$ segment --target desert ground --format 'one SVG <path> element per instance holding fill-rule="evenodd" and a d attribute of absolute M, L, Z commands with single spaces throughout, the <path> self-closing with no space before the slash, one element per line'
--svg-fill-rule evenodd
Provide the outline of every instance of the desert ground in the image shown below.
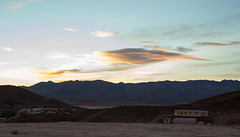
<path fill-rule="evenodd" d="M 69 122 L 59 122 L 55 123 L 0 123 L 0 137 L 14 137 L 12 136 L 20 137 L 56 137 L 54 136 L 61 137 L 176 137 L 174 136 L 181 137 L 194 137 L 192 136 L 199 137 L 239 137 L 240 133 L 240 126 L 221 126 L 199 125 L 177 125 L 171 124 L 169 125 L 165 124 L 143 123 L 91 123 Z"/>

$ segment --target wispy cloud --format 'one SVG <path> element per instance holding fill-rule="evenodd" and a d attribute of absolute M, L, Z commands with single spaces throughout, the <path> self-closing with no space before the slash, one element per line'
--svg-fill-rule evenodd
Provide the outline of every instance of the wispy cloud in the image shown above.
<path fill-rule="evenodd" d="M 225 17 L 220 19 L 221 20 L 208 20 L 210 21 L 204 23 L 188 24 L 183 25 L 179 24 L 180 25 L 164 26 L 165 27 L 159 26 L 154 26 L 140 27 L 136 27 L 127 33 L 124 33 L 126 34 L 120 36 L 120 38 L 133 41 L 139 41 L 149 39 L 153 40 L 157 42 L 160 39 L 166 41 L 175 41 L 179 39 L 184 39 L 195 38 L 200 39 L 198 38 L 204 39 L 219 38 L 219 36 L 228 37 L 229 37 L 230 33 L 231 35 L 235 34 L 237 36 L 238 32 L 236 28 L 239 28 L 240 24 L 240 22 L 239 24 L 240 18 L 239 13 L 232 16 Z M 234 26 L 236 27 L 231 27 Z"/>
<path fill-rule="evenodd" d="M 123 49 L 108 51 L 99 51 L 90 58 L 83 58 L 85 59 L 78 58 L 71 64 L 63 66 L 56 70 L 38 69 L 33 69 L 34 72 L 44 76 L 41 78 L 54 79 L 69 78 L 73 76 L 85 77 L 90 75 L 95 76 L 100 75 L 104 75 L 104 76 L 113 74 L 116 75 L 120 72 L 123 73 L 129 73 L 137 71 L 136 75 L 144 71 L 139 68 L 144 68 L 148 69 L 153 65 L 161 64 L 166 62 L 170 62 L 174 63 L 177 60 L 192 60 L 207 61 L 206 59 L 198 58 L 178 53 L 168 52 L 170 51 L 164 51 L 159 47 L 147 47 L 143 48 L 131 48 Z M 67 57 L 63 54 L 56 54 L 56 58 L 53 59 L 63 58 Z M 89 59 L 94 59 L 91 61 L 87 60 Z M 164 70 L 167 70 L 166 67 Z"/>
<path fill-rule="evenodd" d="M 125 18 L 135 18 L 137 16 L 133 15 L 129 15 L 125 16 Z"/>
<path fill-rule="evenodd" d="M 160 62 L 168 60 L 184 59 L 191 60 L 195 60 L 208 61 L 205 59 L 197 58 L 181 54 L 177 53 L 173 53 L 160 50 L 148 50 L 140 48 L 126 48 L 128 49 L 123 49 L 111 51 L 100 52 L 100 53 L 105 60 L 106 61 L 113 63 L 113 65 L 130 64 L 145 64 L 149 63 Z"/>
<path fill-rule="evenodd" d="M 91 32 L 92 35 L 103 38 L 108 37 L 114 36 L 118 34 L 117 32 L 103 31 L 94 31 L 96 32 Z"/>
<path fill-rule="evenodd" d="M 156 46 L 149 46 L 149 48 L 150 48 L 162 51 L 168 51 L 172 49 L 169 49 Z"/>
<path fill-rule="evenodd" d="M 21 11 L 21 9 L 30 4 L 34 2 L 38 2 L 43 0 L 20 0 L 22 1 L 18 0 L 11 0 L 13 1 L 3 2 L 2 1 L 3 7 L 7 8 L 7 11 L 17 13 Z"/>
<path fill-rule="evenodd" d="M 70 31 L 74 32 L 78 31 L 78 30 L 71 28 L 61 28 L 66 31 Z"/>
<path fill-rule="evenodd" d="M 193 49 L 189 48 L 182 47 L 172 48 L 174 49 L 168 48 L 164 48 L 156 46 L 148 46 L 148 48 L 150 48 L 163 51 L 176 51 L 184 53 L 195 51 Z"/>
<path fill-rule="evenodd" d="M 60 76 L 66 73 L 76 73 L 81 72 L 81 69 L 73 69 L 65 70 L 51 71 L 47 71 L 39 69 L 33 69 L 34 71 L 40 74 L 47 76 Z"/>
<path fill-rule="evenodd" d="M 179 51 L 185 53 L 195 51 L 193 49 L 189 48 L 182 47 L 178 47 L 177 46 L 176 51 Z"/>
<path fill-rule="evenodd" d="M 150 41 L 141 41 L 140 43 L 144 45 L 155 45 L 157 43 Z"/>
<path fill-rule="evenodd" d="M 3 47 L 2 49 L 6 51 L 9 51 L 10 52 L 14 50 L 9 47 Z"/>
<path fill-rule="evenodd" d="M 229 46 L 236 45 L 240 45 L 240 42 L 238 41 L 231 41 L 233 42 L 224 43 L 210 42 L 199 42 L 195 43 L 195 45 L 200 46 Z"/>
<path fill-rule="evenodd" d="M 158 42 L 159 38 L 167 40 L 172 39 L 170 40 L 174 39 L 190 37 L 197 36 L 201 36 L 201 34 L 195 34 L 195 32 L 194 27 L 185 25 L 180 25 L 176 26 L 170 26 L 162 28 L 161 26 L 154 26 L 148 27 L 134 28 L 133 30 L 126 34 L 120 37 L 129 40 L 140 41 L 148 39 L 151 39 Z"/>
<path fill-rule="evenodd" d="M 0 65 L 5 65 L 10 64 L 10 62 L 0 62 Z"/>

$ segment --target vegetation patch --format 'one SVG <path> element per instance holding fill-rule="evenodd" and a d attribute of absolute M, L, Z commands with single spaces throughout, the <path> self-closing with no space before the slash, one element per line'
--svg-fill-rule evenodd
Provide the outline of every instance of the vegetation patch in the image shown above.
<path fill-rule="evenodd" d="M 18 130 L 13 130 L 11 134 L 14 135 L 15 135 L 19 134 Z"/>

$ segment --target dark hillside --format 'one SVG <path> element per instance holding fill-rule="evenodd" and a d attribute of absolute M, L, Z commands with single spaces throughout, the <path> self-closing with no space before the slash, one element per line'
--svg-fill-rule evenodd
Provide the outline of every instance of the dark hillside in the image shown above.
<path fill-rule="evenodd" d="M 68 108 L 73 108 L 73 106 L 67 104 L 57 100 L 44 97 L 35 93 L 31 92 L 19 87 L 11 86 L 7 85 L 9 86 L 0 86 L 0 108 L 3 109 L 15 109 L 30 108 L 36 106 L 41 107 L 45 106 L 49 107 Z"/>
<path fill-rule="evenodd" d="M 188 104 L 179 105 L 173 106 L 125 106 L 113 108 L 105 113 L 91 120 L 93 122 L 149 122 L 155 118 L 160 115 L 171 115 L 173 114 L 175 109 L 186 109 L 203 110 L 207 110 L 209 111 L 211 116 L 215 115 L 222 116 L 240 116 L 240 90 L 239 90 L 237 91 L 236 91 L 220 95 L 205 99 Z"/>
<path fill-rule="evenodd" d="M 205 99 L 191 103 L 192 106 L 201 108 L 210 110 L 215 112 L 228 113 L 239 113 L 240 115 L 240 90 L 232 92 L 224 94 L 223 94 L 216 96 Z"/>

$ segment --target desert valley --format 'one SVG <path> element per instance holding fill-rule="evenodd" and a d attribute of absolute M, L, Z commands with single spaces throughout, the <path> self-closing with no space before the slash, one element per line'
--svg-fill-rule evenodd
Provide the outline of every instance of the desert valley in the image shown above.
<path fill-rule="evenodd" d="M 240 0 L 0 0 L 0 137 L 240 137 L 240 27 Z"/>
<path fill-rule="evenodd" d="M 144 104 L 132 104 L 128 102 L 121 106 L 87 108 L 71 105 L 55 99 L 48 98 L 22 88 L 23 87 L 7 86 L 0 86 L 1 117 L 1 129 L 0 134 L 8 137 L 16 134 L 19 136 L 32 136 L 36 137 L 45 136 L 86 136 L 93 137 L 122 136 L 126 137 L 135 136 L 177 136 L 209 136 L 213 137 L 226 136 L 237 136 L 240 131 L 240 91 L 229 92 L 189 103 L 172 105 Z M 101 105 L 106 105 L 106 102 Z M 98 105 L 101 106 L 100 101 Z"/>

